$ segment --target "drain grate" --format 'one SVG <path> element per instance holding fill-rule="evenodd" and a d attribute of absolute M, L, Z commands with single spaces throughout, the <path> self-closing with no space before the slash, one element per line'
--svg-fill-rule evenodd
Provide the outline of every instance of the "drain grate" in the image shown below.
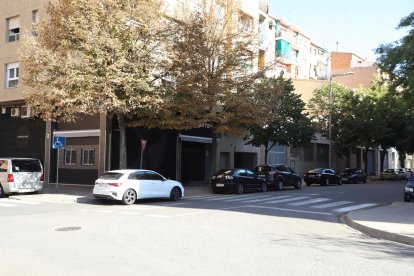
<path fill-rule="evenodd" d="M 55 231 L 74 231 L 82 229 L 80 228 L 82 227 L 74 226 L 69 226 L 71 227 L 66 227 L 56 228 Z"/>

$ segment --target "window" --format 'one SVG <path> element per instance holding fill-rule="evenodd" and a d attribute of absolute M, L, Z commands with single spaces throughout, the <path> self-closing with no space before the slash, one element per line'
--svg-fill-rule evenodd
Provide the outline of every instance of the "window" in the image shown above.
<path fill-rule="evenodd" d="M 38 24 L 38 10 L 33 10 L 32 13 L 32 23 L 34 26 L 37 22 Z M 32 27 L 32 35 L 36 36 L 37 34 L 33 28 L 33 25 Z"/>
<path fill-rule="evenodd" d="M 129 175 L 128 179 L 139 180 L 145 180 L 147 179 L 144 171 L 138 171 L 140 172 L 136 172 Z"/>
<path fill-rule="evenodd" d="M 76 149 L 65 149 L 65 165 L 75 165 L 76 163 Z"/>
<path fill-rule="evenodd" d="M 14 17 L 7 19 L 8 35 L 8 42 L 12 42 L 18 40 L 19 40 L 20 29 L 20 25 L 19 18 L 17 15 L 16 17 Z"/>
<path fill-rule="evenodd" d="M 6 65 L 6 87 L 9 88 L 13 88 L 18 86 L 19 72 L 19 63 L 11 63 Z"/>
<path fill-rule="evenodd" d="M 154 172 L 150 172 L 148 171 L 146 172 L 145 172 L 147 180 L 157 180 L 162 181 L 165 179 L 162 176 Z"/>
<path fill-rule="evenodd" d="M 82 165 L 94 165 L 95 163 L 95 149 L 83 149 L 82 152 Z"/>

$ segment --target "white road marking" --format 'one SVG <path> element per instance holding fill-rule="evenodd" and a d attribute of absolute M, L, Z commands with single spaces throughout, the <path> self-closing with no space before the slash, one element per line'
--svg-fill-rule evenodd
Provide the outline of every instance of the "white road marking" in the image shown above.
<path fill-rule="evenodd" d="M 17 200 L 13 200 L 13 203 L 21 204 L 32 205 L 38 205 L 42 203 L 36 202 L 25 201 Z"/>
<path fill-rule="evenodd" d="M 302 213 L 314 214 L 323 215 L 330 215 L 333 213 L 321 212 L 309 211 L 290 209 L 284 208 L 270 207 L 262 206 L 249 205 L 245 206 L 241 206 L 237 208 L 246 208 L 244 207 L 253 208 L 267 209 L 274 210 L 287 211 L 291 212 Z"/>
<path fill-rule="evenodd" d="M 331 199 L 323 198 L 315 198 L 317 199 L 312 199 L 305 201 L 297 202 L 293 203 L 289 203 L 288 205 L 295 206 L 299 206 L 311 204 L 316 203 L 328 201 L 332 200 Z"/>
<path fill-rule="evenodd" d="M 346 207 L 333 210 L 335 212 L 347 212 L 360 209 L 375 206 L 379 204 L 370 203 L 366 203 L 366 204 L 353 205 L 353 206 Z"/>
<path fill-rule="evenodd" d="M 267 197 L 272 197 L 268 195 L 253 194 L 253 195 L 242 197 L 238 197 L 234 199 L 224 200 L 224 201 L 228 202 L 243 201 L 247 199 L 248 200 L 253 199 L 251 198 L 255 199 Z"/>
<path fill-rule="evenodd" d="M 17 205 L 2 203 L 0 203 L 0 206 L 3 207 L 16 207 Z"/>
<path fill-rule="evenodd" d="M 299 197 L 292 197 L 284 199 L 269 201 L 264 202 L 268 204 L 273 203 L 281 203 L 286 202 L 299 200 L 304 199 L 306 199 L 310 198 L 306 196 L 303 196 Z"/>
<path fill-rule="evenodd" d="M 341 206 L 339 205 L 344 205 L 352 203 L 351 201 L 338 201 L 340 202 L 336 202 L 324 204 L 319 205 L 311 206 L 311 208 L 322 209 L 332 207 Z"/>
<path fill-rule="evenodd" d="M 280 199 L 285 198 L 289 198 L 292 196 L 277 196 L 271 195 L 269 196 L 265 196 L 261 198 L 257 199 L 244 201 L 246 203 L 250 203 L 259 202 L 266 198 L 267 201 L 269 199 L 269 197 L 273 199 Z"/>
<path fill-rule="evenodd" d="M 207 199 L 209 201 L 214 201 L 226 199 L 242 198 L 253 197 L 251 196 L 256 196 L 255 194 L 251 195 L 253 194 L 246 194 L 244 195 L 240 195 L 226 196 L 225 198 L 221 197 L 217 198 Z"/>

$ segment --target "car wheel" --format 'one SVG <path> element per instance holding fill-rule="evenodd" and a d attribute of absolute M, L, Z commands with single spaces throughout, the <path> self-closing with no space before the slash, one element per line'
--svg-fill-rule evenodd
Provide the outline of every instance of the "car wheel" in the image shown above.
<path fill-rule="evenodd" d="M 129 190 L 126 190 L 122 198 L 122 203 L 126 205 L 129 205 L 134 204 L 137 198 L 136 192 L 132 189 L 127 189 Z"/>
<path fill-rule="evenodd" d="M 244 192 L 244 188 L 242 184 L 238 184 L 237 187 L 236 192 L 239 194 L 243 194 Z"/>
<path fill-rule="evenodd" d="M 367 179 L 365 178 L 363 178 L 362 181 L 362 183 L 367 183 Z"/>
<path fill-rule="evenodd" d="M 283 190 L 284 184 L 283 185 L 283 181 L 282 179 L 278 179 L 276 185 L 276 190 L 279 191 Z"/>
<path fill-rule="evenodd" d="M 410 198 L 406 196 L 404 196 L 404 202 L 409 202 L 410 200 Z"/>
<path fill-rule="evenodd" d="M 311 186 L 311 183 L 307 182 L 305 182 L 306 184 L 306 186 Z"/>
<path fill-rule="evenodd" d="M 342 178 L 339 178 L 338 183 L 338 185 L 342 185 Z"/>
<path fill-rule="evenodd" d="M 260 191 L 262 192 L 266 192 L 267 190 L 267 186 L 266 182 L 262 182 L 261 185 Z"/>
<path fill-rule="evenodd" d="M 295 189 L 301 189 L 302 184 L 302 180 L 300 179 L 298 180 L 297 181 L 297 182 L 295 186 Z"/>
<path fill-rule="evenodd" d="M 323 182 L 323 186 L 328 186 L 329 184 L 329 180 L 327 177 Z"/>
<path fill-rule="evenodd" d="M 1 184 L 0 185 L 0 198 L 5 197 L 5 193 L 3 188 Z"/>
<path fill-rule="evenodd" d="M 181 191 L 179 187 L 175 187 L 171 190 L 170 195 L 170 199 L 174 201 L 175 201 L 179 200 L 182 196 L 182 195 Z"/>

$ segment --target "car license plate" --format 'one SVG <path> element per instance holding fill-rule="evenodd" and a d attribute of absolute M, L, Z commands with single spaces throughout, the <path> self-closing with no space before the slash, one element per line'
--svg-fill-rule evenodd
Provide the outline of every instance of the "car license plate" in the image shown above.
<path fill-rule="evenodd" d="M 312 174 L 307 175 L 310 177 L 314 177 L 316 175 Z"/>
<path fill-rule="evenodd" d="M 220 183 L 218 183 L 217 182 L 216 187 L 224 187 L 224 184 Z"/>

